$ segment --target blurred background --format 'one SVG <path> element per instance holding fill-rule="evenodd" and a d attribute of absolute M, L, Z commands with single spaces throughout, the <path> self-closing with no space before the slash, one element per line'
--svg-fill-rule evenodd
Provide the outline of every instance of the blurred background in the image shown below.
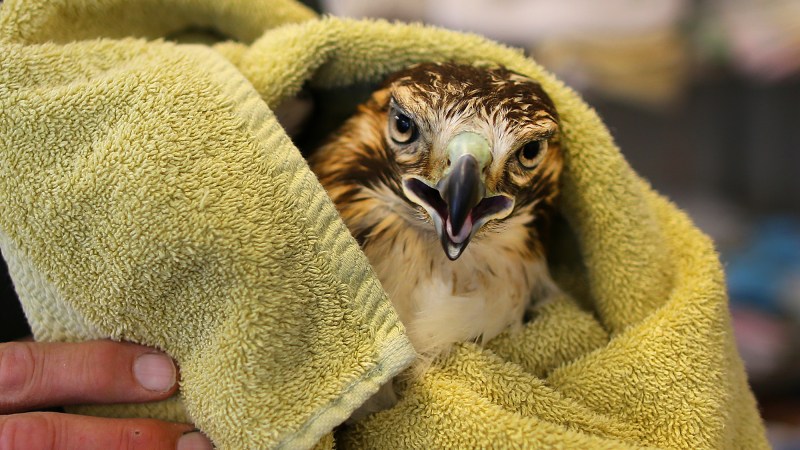
<path fill-rule="evenodd" d="M 374 17 L 422 22 L 480 34 L 524 49 L 535 59 L 580 92 L 599 111 L 633 168 L 693 217 L 696 223 L 716 241 L 726 269 L 737 341 L 776 449 L 800 448 L 800 250 L 800 0 L 560 0 L 322 0 L 305 1 L 319 12 L 355 17 Z M 0 339 L 5 340 L 27 334 L 14 298 L 8 279 L 0 284 L 3 315 L 0 319 Z"/>

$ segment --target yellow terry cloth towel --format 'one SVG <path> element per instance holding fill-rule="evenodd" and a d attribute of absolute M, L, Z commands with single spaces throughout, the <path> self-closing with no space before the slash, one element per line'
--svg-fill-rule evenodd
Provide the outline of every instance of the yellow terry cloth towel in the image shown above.
<path fill-rule="evenodd" d="M 317 17 L 290 1 L 229 0 L 7 0 L 0 8 L 0 242 L 37 340 L 125 339 L 163 348 L 178 360 L 182 373 L 181 398 L 153 405 L 84 408 L 79 411 L 116 416 L 141 415 L 194 422 L 222 449 L 335 447 L 344 448 L 767 448 L 764 431 L 733 340 L 722 272 L 712 243 L 674 206 L 652 191 L 627 165 L 600 119 L 579 97 L 522 54 L 479 37 L 420 26 Z M 399 379 L 400 403 L 355 425 L 335 428 L 382 383 L 401 372 L 414 357 L 401 325 L 364 257 L 294 145 L 275 120 L 272 110 L 307 83 L 317 90 L 374 81 L 409 64 L 430 60 L 506 66 L 541 81 L 561 112 L 566 154 L 560 238 L 552 257 L 553 272 L 568 296 L 539 307 L 536 317 L 520 332 L 501 336 L 485 348 L 464 344 L 417 380 Z M 187 33 L 210 31 L 231 40 L 211 45 L 174 43 Z"/>

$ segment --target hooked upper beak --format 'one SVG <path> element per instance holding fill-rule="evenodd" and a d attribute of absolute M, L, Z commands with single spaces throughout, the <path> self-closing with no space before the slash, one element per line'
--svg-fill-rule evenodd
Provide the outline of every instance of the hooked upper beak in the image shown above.
<path fill-rule="evenodd" d="M 442 177 L 435 185 L 418 176 L 406 176 L 403 181 L 404 192 L 409 199 L 424 208 L 431 217 L 443 248 L 449 259 L 454 260 L 461 255 L 472 237 L 484 224 L 491 220 L 507 217 L 513 209 L 514 199 L 505 195 L 495 195 L 487 196 L 483 172 L 491 161 L 491 151 L 487 140 L 476 133 L 464 132 L 453 138 L 448 144 L 447 148 L 451 164 Z"/>

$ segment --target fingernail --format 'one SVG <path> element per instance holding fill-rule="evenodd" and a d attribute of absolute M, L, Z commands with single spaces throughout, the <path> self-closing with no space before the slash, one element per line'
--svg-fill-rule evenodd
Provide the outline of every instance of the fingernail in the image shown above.
<path fill-rule="evenodd" d="M 149 390 L 159 392 L 164 392 L 170 390 L 174 385 L 176 381 L 176 370 L 172 359 L 163 354 L 157 353 L 146 353 L 138 357 L 135 362 L 133 368 L 134 375 L 140 385 Z"/>
<path fill-rule="evenodd" d="M 210 441 L 201 432 L 191 432 L 184 435 L 179 438 L 177 446 L 177 450 L 213 450 L 213 447 Z"/>

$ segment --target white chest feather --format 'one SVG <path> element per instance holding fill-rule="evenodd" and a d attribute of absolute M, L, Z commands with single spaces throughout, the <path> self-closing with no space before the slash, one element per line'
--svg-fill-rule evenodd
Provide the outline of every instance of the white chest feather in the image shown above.
<path fill-rule="evenodd" d="M 431 234 L 407 227 L 386 230 L 393 238 L 373 241 L 364 249 L 406 328 L 413 345 L 420 354 L 432 357 L 447 351 L 453 343 L 465 341 L 488 341 L 508 327 L 519 325 L 535 291 L 545 292 L 552 286 L 543 260 L 524 256 L 525 232 L 516 232 L 513 222 L 507 233 L 500 233 L 473 241 L 459 259 L 452 261 L 447 259 L 440 245 Z"/>

